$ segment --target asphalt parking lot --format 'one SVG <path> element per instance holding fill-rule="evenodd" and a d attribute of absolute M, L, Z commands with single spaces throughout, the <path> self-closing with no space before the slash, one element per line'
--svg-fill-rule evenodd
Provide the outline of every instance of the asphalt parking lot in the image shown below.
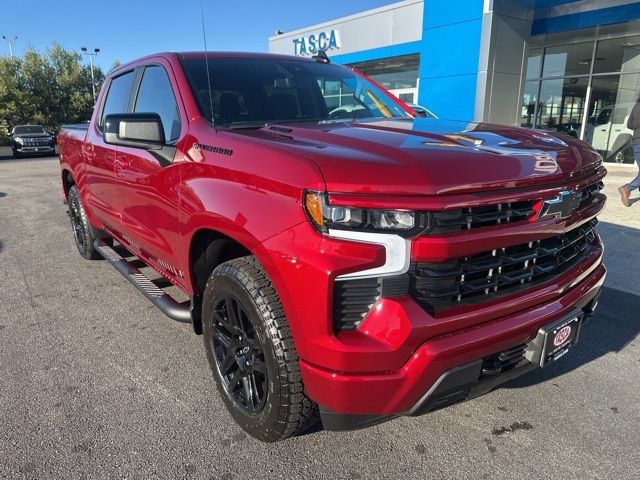
<path fill-rule="evenodd" d="M 247 436 L 232 422 L 214 388 L 201 341 L 188 325 L 176 323 L 163 316 L 105 261 L 86 262 L 77 254 L 61 198 L 57 158 L 11 160 L 3 148 L 0 155 L 0 478 L 315 478 L 544 479 L 638 479 L 640 462 L 640 202 L 627 210 L 620 206 L 615 188 L 634 171 L 615 169 L 607 179 L 607 193 L 612 195 L 599 227 L 606 245 L 609 274 L 597 315 L 586 325 L 579 345 L 555 365 L 520 378 L 481 398 L 418 418 L 403 418 L 361 431 L 343 433 L 315 432 L 277 444 L 262 444 Z"/>

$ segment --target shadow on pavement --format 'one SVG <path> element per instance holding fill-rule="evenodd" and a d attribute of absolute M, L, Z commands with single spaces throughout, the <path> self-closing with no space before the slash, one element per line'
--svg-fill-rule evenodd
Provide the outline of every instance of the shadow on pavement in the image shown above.
<path fill-rule="evenodd" d="M 596 314 L 582 328 L 579 342 L 565 357 L 543 369 L 538 369 L 503 385 L 502 388 L 522 388 L 537 384 L 562 375 L 593 361 L 609 353 L 618 353 L 637 338 L 640 333 L 640 296 L 607 287 L 604 286 Z"/>

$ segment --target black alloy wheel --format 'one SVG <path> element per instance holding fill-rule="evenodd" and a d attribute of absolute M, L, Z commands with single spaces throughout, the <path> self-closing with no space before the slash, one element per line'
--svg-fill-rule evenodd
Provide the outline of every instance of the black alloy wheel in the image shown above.
<path fill-rule="evenodd" d="M 87 259 L 97 259 L 101 258 L 95 249 L 93 243 L 95 240 L 90 227 L 89 222 L 82 204 L 77 186 L 73 185 L 69 190 L 68 197 L 68 211 L 73 231 L 74 238 L 76 246 L 81 256 Z"/>
<path fill-rule="evenodd" d="M 78 202 L 72 202 L 69 206 L 69 213 L 75 240 L 77 245 L 79 249 L 84 249 L 85 243 L 82 220 Z"/>
<path fill-rule="evenodd" d="M 275 442 L 304 432 L 318 422 L 318 407 L 306 394 L 300 370 L 299 361 L 287 319 L 277 293 L 269 277 L 258 260 L 252 255 L 227 261 L 215 267 L 207 282 L 202 295 L 202 330 L 206 355 L 216 384 L 226 408 L 239 426 L 253 437 L 266 442 Z"/>
<path fill-rule="evenodd" d="M 225 392 L 237 407 L 250 414 L 257 414 L 263 409 L 266 402 L 268 391 L 268 376 L 264 353 L 248 314 L 242 303 L 231 294 L 226 294 L 218 298 L 214 308 L 211 328 L 213 333 L 212 338 L 216 364 L 219 374 L 223 381 Z"/>

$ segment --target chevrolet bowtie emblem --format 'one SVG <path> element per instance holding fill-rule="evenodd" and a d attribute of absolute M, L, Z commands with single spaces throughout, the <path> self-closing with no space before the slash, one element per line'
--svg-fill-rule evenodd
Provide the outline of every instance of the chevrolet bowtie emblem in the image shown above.
<path fill-rule="evenodd" d="M 574 209 L 578 207 L 581 199 L 581 193 L 579 192 L 561 191 L 555 199 L 545 201 L 538 216 L 538 219 L 553 217 L 560 219 L 564 219 L 570 217 Z"/>

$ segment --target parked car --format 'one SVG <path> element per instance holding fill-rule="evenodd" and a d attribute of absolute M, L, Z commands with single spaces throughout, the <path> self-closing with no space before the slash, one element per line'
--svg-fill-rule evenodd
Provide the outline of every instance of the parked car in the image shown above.
<path fill-rule="evenodd" d="M 626 125 L 630 114 L 634 104 L 619 104 L 606 106 L 599 112 L 597 116 L 590 119 L 585 131 L 585 141 L 591 145 L 606 158 L 617 163 L 634 163 L 632 140 L 633 132 Z"/>
<path fill-rule="evenodd" d="M 55 154 L 55 148 L 56 138 L 54 134 L 48 131 L 42 125 L 16 125 L 10 133 L 12 152 L 14 157 L 25 155 L 48 155 Z"/>
<path fill-rule="evenodd" d="M 403 415 L 418 415 L 476 397 L 517 376 L 559 360 L 575 345 L 588 318 L 593 314 L 605 276 L 596 217 L 604 208 L 602 157 L 581 141 L 516 127 L 414 118 L 403 103 L 359 73 L 324 60 L 262 54 L 222 53 L 168 53 L 146 57 L 113 70 L 104 83 L 90 124 L 63 128 L 59 136 L 61 179 L 77 251 L 87 259 L 105 258 L 168 317 L 192 324 L 195 332 L 204 336 L 204 347 L 219 393 L 232 416 L 246 432 L 264 441 L 276 441 L 305 431 L 320 418 L 327 431 L 360 428 Z M 326 81 L 339 84 L 368 115 L 355 119 L 331 119 L 332 99 L 324 97 L 319 85 Z M 138 268 L 141 263 L 160 273 L 163 281 L 155 283 Z M 189 300 L 181 303 L 167 288 L 175 285 Z"/>

